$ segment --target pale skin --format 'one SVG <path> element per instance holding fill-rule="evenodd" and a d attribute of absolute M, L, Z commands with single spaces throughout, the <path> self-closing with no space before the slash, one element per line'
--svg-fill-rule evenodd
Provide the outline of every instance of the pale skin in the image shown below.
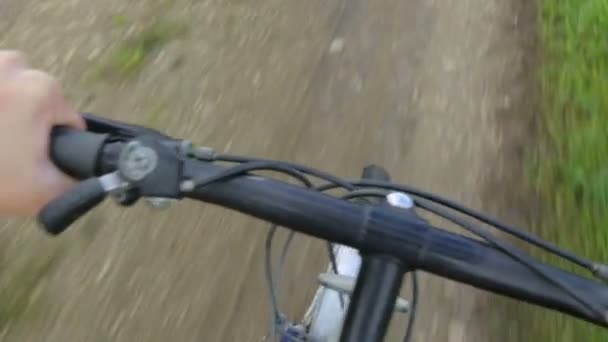
<path fill-rule="evenodd" d="M 64 125 L 85 129 L 85 123 L 65 98 L 60 84 L 48 74 L 31 68 L 23 54 L 15 51 L 0 50 L 0 216 L 32 216 L 37 214 L 44 205 L 73 186 L 75 182 L 59 170 L 49 158 L 50 132 L 53 126 Z"/>

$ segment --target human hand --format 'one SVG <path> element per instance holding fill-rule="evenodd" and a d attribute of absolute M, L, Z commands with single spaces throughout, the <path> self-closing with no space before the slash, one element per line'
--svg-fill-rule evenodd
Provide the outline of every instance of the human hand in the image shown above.
<path fill-rule="evenodd" d="M 70 188 L 75 182 L 60 171 L 49 158 L 50 131 L 54 126 L 63 125 L 84 129 L 86 124 L 64 97 L 62 89 L 58 82 L 46 73 L 31 69 L 22 54 L 14 51 L 0 50 L 0 215 L 21 216 L 35 215 L 47 203 Z"/>

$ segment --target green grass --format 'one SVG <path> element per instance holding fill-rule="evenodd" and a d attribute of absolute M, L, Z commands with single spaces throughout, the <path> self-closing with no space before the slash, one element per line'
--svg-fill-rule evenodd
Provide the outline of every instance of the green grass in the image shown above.
<path fill-rule="evenodd" d="M 535 182 L 548 207 L 548 213 L 541 226 L 543 235 L 556 241 L 561 245 L 595 260 L 608 261 L 608 0 L 539 0 L 542 47 L 542 66 L 541 73 L 544 120 L 542 136 L 544 140 L 535 159 L 536 166 Z M 608 332 L 565 316 L 535 310 L 532 325 L 544 336 L 543 341 L 608 341 Z"/>
<path fill-rule="evenodd" d="M 168 42 L 186 32 L 187 28 L 184 24 L 174 21 L 160 20 L 156 20 L 140 29 L 138 33 L 121 43 L 112 50 L 108 58 L 100 67 L 98 71 L 98 76 L 108 79 L 124 78 L 132 75 L 140 71 L 153 54 Z M 122 27 L 127 26 L 128 22 L 127 18 L 120 16 L 116 16 L 111 19 L 116 27 Z"/>

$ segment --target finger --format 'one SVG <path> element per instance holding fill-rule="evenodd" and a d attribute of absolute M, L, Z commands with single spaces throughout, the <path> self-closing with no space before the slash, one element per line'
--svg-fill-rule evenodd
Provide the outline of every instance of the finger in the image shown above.
<path fill-rule="evenodd" d="M 74 108 L 68 101 L 65 97 L 63 90 L 57 82 L 52 83 L 53 90 L 52 93 L 53 98 L 54 114 L 53 122 L 51 122 L 55 125 L 64 125 L 80 129 L 86 129 L 86 124 L 84 120 L 81 115 L 74 110 Z"/>
<path fill-rule="evenodd" d="M 27 61 L 24 55 L 17 51 L 9 50 L 0 50 L 0 77 L 6 77 L 6 76 L 24 69 L 27 67 Z"/>
<path fill-rule="evenodd" d="M 19 74 L 19 78 L 27 85 L 27 89 L 32 93 L 31 98 L 44 98 L 45 100 L 40 102 L 41 106 L 37 112 L 43 118 L 53 126 L 58 125 L 65 125 L 85 130 L 86 126 L 84 120 L 73 108 L 67 101 L 65 97 L 62 89 L 58 81 L 49 75 L 41 71 L 29 69 L 24 71 Z"/>

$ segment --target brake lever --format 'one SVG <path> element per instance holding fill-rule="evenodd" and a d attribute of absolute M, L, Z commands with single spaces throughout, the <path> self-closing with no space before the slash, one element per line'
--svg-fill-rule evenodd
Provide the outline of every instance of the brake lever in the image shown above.
<path fill-rule="evenodd" d="M 70 190 L 51 201 L 39 212 L 38 219 L 44 230 L 53 235 L 58 235 L 64 231 L 75 221 L 84 214 L 98 205 L 106 198 L 108 193 L 118 190 L 126 186 L 125 182 L 123 182 L 117 171 L 97 178 L 90 178 L 78 184 Z"/>
<path fill-rule="evenodd" d="M 47 204 L 38 215 L 38 220 L 46 231 L 54 236 L 63 232 L 77 219 L 98 205 L 111 193 L 116 196 L 121 205 L 129 205 L 141 197 L 171 199 L 178 199 L 182 197 L 181 185 L 183 174 L 184 155 L 180 148 L 181 144 L 166 144 L 168 140 L 153 134 L 143 134 L 118 143 L 119 150 L 107 150 L 103 147 L 115 144 L 109 134 L 114 134 L 114 139 L 117 131 L 113 133 L 96 134 L 64 128 L 55 128 L 51 148 L 54 162 L 64 170 L 71 170 L 72 174 L 87 177 L 94 176 L 99 169 L 110 172 L 98 178 L 94 177 L 86 179 L 67 192 Z M 100 165 L 112 165 L 109 169 Z M 83 144 L 88 147 L 83 149 Z"/>

